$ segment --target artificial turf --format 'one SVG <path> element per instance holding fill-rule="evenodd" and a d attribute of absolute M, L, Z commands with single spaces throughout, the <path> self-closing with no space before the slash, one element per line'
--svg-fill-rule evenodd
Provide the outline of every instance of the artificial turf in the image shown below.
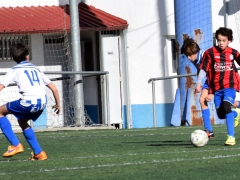
<path fill-rule="evenodd" d="M 236 146 L 223 146 L 226 139 L 226 125 L 213 125 L 215 137 L 209 140 L 208 144 L 204 147 L 198 148 L 193 146 L 190 142 L 190 134 L 196 129 L 202 129 L 202 127 L 196 126 L 173 127 L 146 129 L 128 129 L 89 130 L 46 132 L 36 132 L 36 135 L 42 147 L 47 153 L 49 157 L 47 161 L 28 161 L 31 150 L 21 133 L 16 133 L 25 148 L 25 152 L 8 159 L 4 158 L 0 158 L 0 179 L 16 179 L 33 180 L 64 179 L 68 180 L 77 179 L 125 179 L 129 180 L 134 179 L 142 180 L 155 179 L 213 179 L 240 179 L 240 127 L 235 128 Z M 4 153 L 7 149 L 8 143 L 2 133 L 0 136 L 0 152 Z"/>

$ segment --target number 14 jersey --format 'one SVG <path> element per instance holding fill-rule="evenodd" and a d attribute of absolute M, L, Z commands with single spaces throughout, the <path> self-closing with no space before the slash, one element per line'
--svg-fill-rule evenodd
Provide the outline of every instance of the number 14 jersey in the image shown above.
<path fill-rule="evenodd" d="M 4 85 L 6 88 L 10 83 L 15 82 L 19 88 L 19 92 L 22 96 L 21 101 L 21 105 L 26 106 L 28 106 L 32 104 L 38 104 L 40 100 L 41 104 L 46 104 L 47 102 L 46 89 L 46 84 L 47 86 L 51 82 L 49 78 L 40 70 L 34 65 L 30 63 L 27 61 L 22 61 L 22 62 L 13 67 L 12 68 L 11 70 L 7 72 L 7 73 L 1 81 L 0 84 Z"/>

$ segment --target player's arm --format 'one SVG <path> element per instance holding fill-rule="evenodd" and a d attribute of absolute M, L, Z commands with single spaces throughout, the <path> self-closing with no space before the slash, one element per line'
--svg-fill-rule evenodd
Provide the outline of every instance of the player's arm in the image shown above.
<path fill-rule="evenodd" d="M 5 86 L 4 85 L 0 84 L 0 91 L 3 91 L 1 90 L 5 88 Z"/>
<path fill-rule="evenodd" d="M 240 53 L 237 51 L 236 50 L 236 55 L 235 60 L 240 67 Z"/>
<path fill-rule="evenodd" d="M 55 85 L 51 82 L 52 83 L 50 83 L 46 86 L 52 91 L 55 101 L 56 104 L 52 107 L 57 114 L 59 115 L 60 113 L 60 99 L 58 91 Z"/>
<path fill-rule="evenodd" d="M 200 93 L 201 92 L 202 84 L 203 79 L 206 77 L 207 71 L 210 65 L 211 59 L 209 56 L 209 55 L 206 51 L 203 56 L 202 61 L 200 65 L 200 70 L 198 74 L 197 83 L 195 90 L 196 93 Z"/>
<path fill-rule="evenodd" d="M 201 69 L 198 75 L 197 84 L 195 89 L 196 93 L 197 93 L 201 92 L 202 84 L 203 79 L 206 77 L 206 72 L 205 71 Z"/>
<path fill-rule="evenodd" d="M 212 94 L 208 94 L 205 99 L 208 103 L 209 102 L 213 99 L 214 95 Z"/>
<path fill-rule="evenodd" d="M 9 85 L 10 83 L 15 81 L 15 76 L 16 76 L 14 72 L 13 73 L 11 69 L 10 71 L 7 72 L 5 76 L 1 79 L 0 86 L 0 91 L 2 91 L 2 89 L 3 89 Z"/>

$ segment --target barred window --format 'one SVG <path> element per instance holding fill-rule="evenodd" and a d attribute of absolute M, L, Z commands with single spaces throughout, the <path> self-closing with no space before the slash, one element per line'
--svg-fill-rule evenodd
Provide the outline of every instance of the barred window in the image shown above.
<path fill-rule="evenodd" d="M 14 36 L 0 36 L 0 61 L 11 61 L 13 60 L 10 53 L 10 48 L 12 44 L 21 43 L 25 44 L 29 49 L 31 55 L 31 48 L 30 50 L 31 40 L 29 35 L 16 35 Z"/>

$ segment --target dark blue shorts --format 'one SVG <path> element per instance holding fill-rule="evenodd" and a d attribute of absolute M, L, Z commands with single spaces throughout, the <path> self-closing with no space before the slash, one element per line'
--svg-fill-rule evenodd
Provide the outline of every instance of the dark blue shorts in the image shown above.
<path fill-rule="evenodd" d="M 209 89 L 208 83 L 207 79 L 202 87 L 202 91 L 204 89 Z"/>
<path fill-rule="evenodd" d="M 20 99 L 15 101 L 9 102 L 6 104 L 7 110 L 12 114 L 19 120 L 23 119 L 32 119 L 30 120 L 36 121 L 42 113 L 46 105 L 34 104 L 33 104 L 28 107 L 22 106 L 20 103 Z"/>
<path fill-rule="evenodd" d="M 223 89 L 218 91 L 214 93 L 214 99 L 215 107 L 218 108 L 221 106 L 223 101 L 226 101 L 232 104 L 233 106 L 236 96 L 236 90 L 232 88 L 225 88 L 227 89 Z"/>

